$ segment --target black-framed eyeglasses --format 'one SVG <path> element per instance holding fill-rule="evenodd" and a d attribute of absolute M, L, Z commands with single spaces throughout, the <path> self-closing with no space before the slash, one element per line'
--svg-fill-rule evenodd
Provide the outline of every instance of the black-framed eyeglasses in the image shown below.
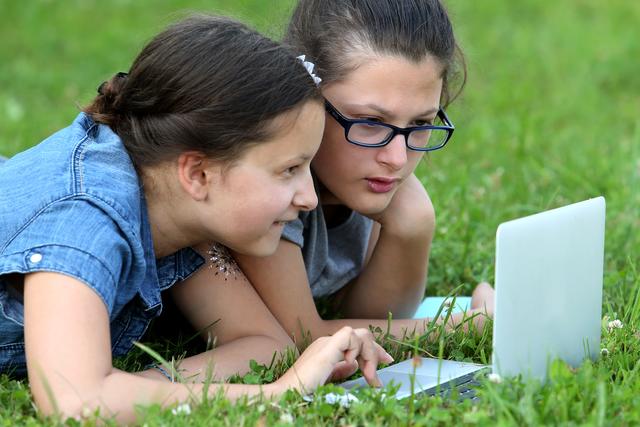
<path fill-rule="evenodd" d="M 402 128 L 386 123 L 363 119 L 349 119 L 337 110 L 329 101 L 325 100 L 325 110 L 344 128 L 346 140 L 353 144 L 364 147 L 381 147 L 387 145 L 396 135 L 400 134 L 404 136 L 407 148 L 417 151 L 432 151 L 442 148 L 450 140 L 455 128 L 443 109 L 439 108 L 434 124 Z"/>

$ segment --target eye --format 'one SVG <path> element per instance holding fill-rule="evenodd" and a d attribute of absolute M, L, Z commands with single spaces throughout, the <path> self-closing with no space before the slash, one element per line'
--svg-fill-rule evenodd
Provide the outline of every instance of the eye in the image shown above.
<path fill-rule="evenodd" d="M 295 165 L 287 168 L 283 171 L 283 174 L 286 176 L 294 176 L 300 167 L 300 165 Z"/>
<path fill-rule="evenodd" d="M 433 119 L 418 119 L 420 120 L 415 120 L 413 124 L 411 125 L 416 126 L 426 126 L 433 125 Z"/>

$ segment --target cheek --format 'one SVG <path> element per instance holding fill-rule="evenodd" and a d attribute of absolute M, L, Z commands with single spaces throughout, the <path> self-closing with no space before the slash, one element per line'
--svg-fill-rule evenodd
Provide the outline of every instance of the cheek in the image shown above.
<path fill-rule="evenodd" d="M 341 133 L 333 126 L 327 123 L 320 146 L 318 150 L 313 158 L 312 163 L 313 170 L 321 177 L 331 174 L 340 158 L 340 148 L 343 144 Z"/>
<path fill-rule="evenodd" d="M 411 151 L 409 151 L 409 155 L 408 164 L 409 173 L 413 173 L 422 159 L 424 158 L 425 153 L 421 152 Z"/>
<path fill-rule="evenodd" d="M 263 224 L 270 224 L 275 221 L 281 220 L 284 214 L 289 211 L 293 201 L 295 190 L 293 186 L 282 183 L 275 184 L 261 187 L 256 196 L 252 201 L 251 206 L 245 214 L 255 220 L 255 222 Z"/>
<path fill-rule="evenodd" d="M 273 222 L 280 214 L 284 203 L 281 189 L 266 182 L 270 178 L 262 176 L 252 176 L 253 179 L 241 180 L 236 181 L 234 186 L 229 190 L 226 198 L 227 204 L 224 214 L 229 222 L 236 227 L 245 228 L 252 228 Z"/>
<path fill-rule="evenodd" d="M 364 160 L 361 150 L 356 146 L 350 143 L 345 139 L 343 128 L 336 123 L 327 122 L 322 142 L 319 149 L 312 162 L 314 172 L 323 180 L 340 180 L 344 177 L 351 175 L 357 170 L 357 166 L 361 164 Z"/>

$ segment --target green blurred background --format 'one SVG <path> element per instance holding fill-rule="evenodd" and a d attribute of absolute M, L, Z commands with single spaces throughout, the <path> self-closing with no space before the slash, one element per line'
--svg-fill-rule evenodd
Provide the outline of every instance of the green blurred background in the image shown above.
<path fill-rule="evenodd" d="M 439 222 L 433 248 L 428 294 L 441 294 L 462 283 L 466 292 L 478 280 L 493 278 L 494 229 L 504 220 L 603 194 L 608 201 L 606 282 L 608 289 L 605 304 L 620 308 L 632 279 L 628 276 L 638 265 L 640 214 L 640 46 L 640 2 L 624 0 L 567 0 L 560 2 L 533 0 L 446 1 L 460 42 L 466 54 L 469 76 L 464 94 L 448 110 L 458 129 L 446 149 L 432 154 L 419 166 L 419 174 L 434 201 Z M 93 96 L 98 85 L 116 72 L 126 70 L 143 44 L 167 24 L 194 10 L 227 14 L 246 21 L 275 38 L 280 36 L 292 7 L 292 0 L 186 0 L 182 1 L 0 0 L 0 154 L 11 155 L 30 146 L 68 123 Z"/>

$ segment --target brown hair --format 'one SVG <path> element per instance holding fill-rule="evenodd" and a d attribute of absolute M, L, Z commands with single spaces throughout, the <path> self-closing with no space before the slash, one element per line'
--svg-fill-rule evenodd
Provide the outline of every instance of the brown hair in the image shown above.
<path fill-rule="evenodd" d="M 242 24 L 227 18 L 210 16 L 195 16 L 171 26 L 151 40 L 136 58 L 128 73 L 119 73 L 100 87 L 98 96 L 84 110 L 94 121 L 108 125 L 122 140 L 136 167 L 152 165 L 174 158 L 184 151 L 193 150 L 201 152 L 212 158 L 229 161 L 235 159 L 249 146 L 269 139 L 278 130 L 269 125 L 273 119 L 311 99 L 321 99 L 316 86 L 304 67 L 289 50 Z"/>
<path fill-rule="evenodd" d="M 443 65 L 443 82 L 442 105 L 447 105 L 460 93 L 466 80 L 466 69 L 463 55 L 456 42 L 447 12 L 439 0 L 299 0 L 291 19 L 284 41 L 308 55 L 316 64 L 318 74 L 325 84 L 340 80 L 357 67 L 354 56 L 371 53 L 397 55 L 418 63 L 430 54 Z M 450 86 L 459 77 L 459 89 L 453 95 Z"/>

